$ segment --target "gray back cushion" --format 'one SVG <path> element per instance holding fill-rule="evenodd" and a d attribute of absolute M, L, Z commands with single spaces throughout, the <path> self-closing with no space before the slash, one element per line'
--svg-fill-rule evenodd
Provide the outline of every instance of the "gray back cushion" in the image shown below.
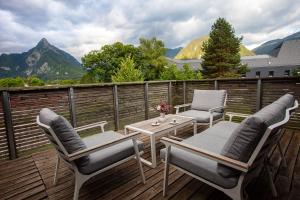
<path fill-rule="evenodd" d="M 198 110 L 207 111 L 212 108 L 217 107 L 223 106 L 224 104 L 226 94 L 226 90 L 194 90 L 194 94 L 192 103 L 191 108 L 195 110 Z M 223 112 L 223 109 L 219 109 L 215 111 L 218 112 Z"/>
<path fill-rule="evenodd" d="M 77 132 L 76 132 L 72 126 L 68 121 L 68 120 L 63 117 L 58 115 L 49 109 L 41 109 L 39 117 L 41 122 L 51 127 L 55 134 L 66 150 L 70 154 L 80 150 L 86 149 L 87 148 L 85 144 L 81 139 Z M 85 165 L 88 161 L 88 156 L 85 156 L 75 161 L 77 162 L 75 163 L 81 166 Z"/>
<path fill-rule="evenodd" d="M 227 157 L 245 162 L 247 162 L 258 143 L 261 138 L 267 127 L 262 119 L 262 118 L 252 115 L 247 118 L 240 123 L 231 136 L 227 141 L 221 152 L 221 154 Z M 236 176 L 239 172 L 231 168 L 225 166 L 221 164 L 218 164 L 218 173 L 224 177 L 232 177 Z"/>
<path fill-rule="evenodd" d="M 58 117 L 58 115 L 50 109 L 48 108 L 45 108 L 41 109 L 41 110 L 39 114 L 39 118 L 40 122 L 48 126 L 50 126 L 51 122 Z"/>
<path fill-rule="evenodd" d="M 248 162 L 249 159 L 260 140 L 262 136 L 266 131 L 267 127 L 281 121 L 285 118 L 286 108 L 294 104 L 294 97 L 291 95 L 285 95 L 273 103 L 265 107 L 253 115 L 243 120 L 228 140 L 221 152 L 222 155 L 244 162 Z M 220 164 L 218 166 L 218 173 L 225 177 L 230 177 L 235 176 L 238 172 L 233 169 Z"/>
<path fill-rule="evenodd" d="M 293 95 L 290 94 L 286 94 L 284 95 L 275 101 L 274 103 L 281 104 L 285 106 L 287 107 L 285 108 L 290 108 L 294 106 L 295 98 Z"/>

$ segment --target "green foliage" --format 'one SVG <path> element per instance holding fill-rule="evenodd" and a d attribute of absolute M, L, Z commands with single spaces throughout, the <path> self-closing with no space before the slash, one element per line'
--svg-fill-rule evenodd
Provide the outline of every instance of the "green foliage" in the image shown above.
<path fill-rule="evenodd" d="M 129 56 L 133 59 L 135 63 L 139 65 L 140 63 L 141 54 L 138 48 L 137 48 L 132 45 L 127 45 L 117 42 L 111 45 L 106 45 L 102 47 L 100 51 L 92 51 L 83 57 L 82 58 L 82 63 L 84 67 L 90 70 L 89 74 L 84 76 L 84 81 L 101 82 L 111 82 L 111 77 L 114 73 L 119 67 L 122 60 L 123 59 Z"/>
<path fill-rule="evenodd" d="M 133 61 L 140 69 L 143 73 L 146 80 L 153 80 L 158 79 L 160 73 L 167 64 L 167 61 L 164 56 L 166 52 L 163 41 L 153 38 L 149 39 L 141 38 L 139 47 L 135 47 L 131 45 L 122 44 L 121 42 L 117 42 L 111 45 L 106 45 L 102 47 L 100 51 L 93 51 L 84 56 L 82 59 L 83 66 L 90 71 L 82 77 L 82 83 L 108 82 L 112 81 L 111 77 L 120 67 L 121 63 L 124 58 L 130 57 Z"/>
<path fill-rule="evenodd" d="M 45 84 L 45 82 L 37 77 L 35 76 L 31 76 L 29 77 L 25 80 L 25 81 L 28 86 L 44 86 Z"/>
<path fill-rule="evenodd" d="M 138 69 L 135 68 L 134 60 L 129 57 L 127 57 L 122 60 L 120 64 L 120 67 L 112 77 L 112 81 L 115 82 L 124 82 L 139 81 L 143 81 L 144 79 L 142 72 Z"/>
<path fill-rule="evenodd" d="M 66 79 L 62 80 L 57 80 L 48 82 L 49 84 L 64 85 L 70 85 L 77 84 L 80 82 L 78 80 Z"/>
<path fill-rule="evenodd" d="M 142 55 L 141 65 L 141 68 L 146 80 L 152 80 L 159 79 L 159 78 L 161 71 L 163 71 L 164 67 L 168 65 L 168 63 L 165 57 L 166 49 L 164 45 L 163 41 L 159 40 L 154 37 L 150 39 L 142 38 L 140 38 L 140 46 L 138 47 Z"/>
<path fill-rule="evenodd" d="M 80 80 L 80 84 L 86 84 L 93 83 L 97 83 L 96 79 L 94 74 L 90 72 L 89 72 L 85 74 L 84 74 Z"/>
<path fill-rule="evenodd" d="M 243 65 L 241 70 L 240 57 L 240 46 L 242 38 L 236 37 L 234 29 L 224 18 L 218 18 L 214 24 L 213 24 L 211 32 L 210 32 L 208 41 L 203 43 L 203 48 L 204 54 L 202 58 L 204 59 L 203 64 L 203 74 L 207 77 L 211 78 L 222 77 L 226 77 L 239 76 L 240 73 L 247 69 Z"/>
<path fill-rule="evenodd" d="M 0 87 L 24 87 L 25 83 L 24 85 L 24 80 L 22 78 L 18 77 L 14 78 L 6 78 L 0 79 Z"/>
<path fill-rule="evenodd" d="M 160 76 L 160 79 L 165 80 L 191 80 L 202 79 L 202 75 L 201 71 L 195 71 L 187 64 L 185 64 L 181 70 L 178 69 L 176 65 L 170 65 L 164 69 Z"/>
<path fill-rule="evenodd" d="M 296 69 L 293 69 L 291 75 L 295 77 L 299 76 L 300 78 L 300 68 Z"/>

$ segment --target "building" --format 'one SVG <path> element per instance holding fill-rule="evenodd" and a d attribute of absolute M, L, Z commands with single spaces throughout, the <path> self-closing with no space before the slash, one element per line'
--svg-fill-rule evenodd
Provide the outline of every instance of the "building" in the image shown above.
<path fill-rule="evenodd" d="M 245 77 L 249 78 L 262 77 L 274 77 L 291 76 L 293 71 L 293 70 L 300 69 L 300 40 L 289 40 L 291 41 L 286 41 L 279 47 L 275 51 L 274 56 L 267 55 L 263 55 L 247 56 L 241 58 L 241 63 L 247 65 L 250 71 L 246 73 Z M 176 64 L 178 68 L 182 68 L 183 64 L 188 64 L 195 70 L 202 69 L 201 65 L 202 59 L 178 60 L 168 58 L 169 63 Z"/>

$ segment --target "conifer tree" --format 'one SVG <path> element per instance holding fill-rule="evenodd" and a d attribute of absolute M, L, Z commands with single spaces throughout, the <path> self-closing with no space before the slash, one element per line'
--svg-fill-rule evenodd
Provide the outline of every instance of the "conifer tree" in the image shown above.
<path fill-rule="evenodd" d="M 233 27 L 223 18 L 218 18 L 214 24 L 212 25 L 212 29 L 209 35 L 209 38 L 207 42 L 204 42 L 203 47 L 204 54 L 202 58 L 203 58 L 203 75 L 208 78 L 225 77 L 235 77 L 240 76 L 241 73 L 245 73 L 247 70 L 245 65 L 241 65 L 240 60 L 240 46 L 242 38 L 235 36 L 235 32 Z"/>

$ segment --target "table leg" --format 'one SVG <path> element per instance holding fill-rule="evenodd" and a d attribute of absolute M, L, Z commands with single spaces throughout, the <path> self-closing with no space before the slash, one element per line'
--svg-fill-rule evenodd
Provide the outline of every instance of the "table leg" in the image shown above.
<path fill-rule="evenodd" d="M 194 135 L 197 134 L 197 122 L 193 122 L 193 133 Z"/>
<path fill-rule="evenodd" d="M 152 163 L 152 167 L 155 168 L 157 166 L 156 161 L 156 148 L 155 135 L 151 135 L 150 137 L 151 147 L 151 153 Z"/>

